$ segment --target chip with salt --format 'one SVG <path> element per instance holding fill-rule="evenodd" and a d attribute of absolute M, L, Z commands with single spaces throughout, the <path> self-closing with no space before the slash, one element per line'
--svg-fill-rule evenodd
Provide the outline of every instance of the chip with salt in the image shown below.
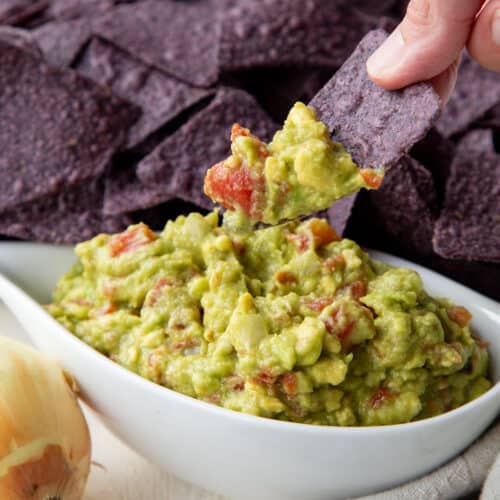
<path fill-rule="evenodd" d="M 155 66 L 169 74 L 194 85 L 203 86 L 211 86 L 218 78 L 217 54 L 218 18 L 222 0 L 211 0 L 188 2 L 169 0 L 146 0 L 140 3 L 119 5 L 111 11 L 102 15 L 94 26 L 94 32 L 147 63 Z"/>
<path fill-rule="evenodd" d="M 138 116 L 139 110 L 131 104 L 114 96 L 110 92 L 71 70 L 50 67 L 42 60 L 30 52 L 0 41 L 0 115 L 2 119 L 0 130 L 0 173 L 4 187 L 0 192 L 0 211 L 18 204 L 55 193 L 85 180 L 102 174 L 112 155 L 123 145 L 129 128 Z"/>
<path fill-rule="evenodd" d="M 444 206 L 435 228 L 433 242 L 436 253 L 446 258 L 493 262 L 500 262 L 500 156 L 494 152 L 491 131 L 472 131 L 462 139 L 458 146 L 456 155 L 446 187 Z"/>
<path fill-rule="evenodd" d="M 470 57 L 464 56 L 459 68 L 455 90 L 435 126 L 443 136 L 448 137 L 461 133 L 468 129 L 470 125 L 480 118 L 491 108 L 500 101 L 500 74 L 489 71 L 481 66 Z"/>
<path fill-rule="evenodd" d="M 54 196 L 32 202 L 19 205 L 14 209 L 0 214 L 0 234 L 27 240 L 33 240 L 61 244 L 73 244 L 90 238 L 101 232 L 107 232 L 112 233 L 121 231 L 131 223 L 131 219 L 125 216 L 106 216 L 101 211 L 103 196 L 103 184 L 101 179 L 97 179 L 83 185 L 71 188 Z"/>
<path fill-rule="evenodd" d="M 363 167 L 379 168 L 392 166 L 410 150 L 412 146 L 424 137 L 439 116 L 441 101 L 429 83 L 419 83 L 397 91 L 387 91 L 374 84 L 368 76 L 366 69 L 366 61 L 376 48 L 388 37 L 384 30 L 374 30 L 366 35 L 351 56 L 333 77 L 313 99 L 310 104 L 317 112 L 320 119 L 329 126 L 335 140 L 343 144 L 358 164 Z"/>
<path fill-rule="evenodd" d="M 194 87 L 169 76 L 153 67 L 144 63 L 106 41 L 94 37 L 80 58 L 76 70 L 95 81 L 110 88 L 117 95 L 122 97 L 139 106 L 142 110 L 142 115 L 130 130 L 127 147 L 131 148 L 137 145 L 184 110 L 189 108 L 201 100 L 213 94 L 213 90 L 198 88 Z"/>
<path fill-rule="evenodd" d="M 104 199 L 103 212 L 107 214 L 119 214 L 133 211 L 146 209 L 170 200 L 175 197 L 175 194 L 169 193 L 163 186 L 149 186 L 142 183 L 137 177 L 135 169 L 135 165 L 115 165 L 115 168 L 106 176 L 105 183 L 105 194 Z"/>
<path fill-rule="evenodd" d="M 347 236 L 355 239 L 360 242 L 377 248 L 384 247 L 412 258 L 419 258 L 426 257 L 432 254 L 432 238 L 437 201 L 431 173 L 415 160 L 406 156 L 387 172 L 379 189 L 363 193 L 362 201 L 356 209 L 353 224 L 349 224 Z"/>
<path fill-rule="evenodd" d="M 68 66 L 73 62 L 77 55 L 87 42 L 91 36 L 92 32 L 92 24 L 90 18 L 84 17 L 79 19 L 64 21 L 55 21 L 44 24 L 32 31 L 33 36 L 43 53 L 47 62 L 56 66 Z"/>
<path fill-rule="evenodd" d="M 344 235 L 350 218 L 358 196 L 358 192 L 353 195 L 339 199 L 328 209 L 326 214 L 331 225 L 340 236 Z"/>
<path fill-rule="evenodd" d="M 219 64 L 222 71 L 232 71 L 241 69 L 258 67 L 295 66 L 309 67 L 314 66 L 334 69 L 338 68 L 352 51 L 365 33 L 377 25 L 378 19 L 363 14 L 352 8 L 348 2 L 335 0 L 281 0 L 277 2 L 272 1 L 250 2 L 237 2 L 223 15 L 219 44 Z"/>
<path fill-rule="evenodd" d="M 211 200 L 203 194 L 203 184 L 206 171 L 209 167 L 227 157 L 230 151 L 229 132 L 233 123 L 238 122 L 252 130 L 264 140 L 269 140 L 278 127 L 260 107 L 254 98 L 244 91 L 227 88 L 221 88 L 212 103 L 193 117 L 175 133 L 166 139 L 149 155 L 140 162 L 137 172 L 139 178 L 146 184 L 152 186 L 165 186 L 165 192 L 208 209 L 213 206 Z"/>

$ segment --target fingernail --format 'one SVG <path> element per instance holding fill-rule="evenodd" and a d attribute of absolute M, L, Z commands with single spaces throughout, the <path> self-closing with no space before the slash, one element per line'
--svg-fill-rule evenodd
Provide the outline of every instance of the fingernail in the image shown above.
<path fill-rule="evenodd" d="M 367 69 L 370 76 L 379 77 L 379 78 L 391 73 L 400 62 L 404 52 L 405 44 L 400 30 L 399 28 L 395 30 L 367 61 Z"/>
<path fill-rule="evenodd" d="M 496 45 L 500 46 L 500 9 L 499 9 L 497 10 L 496 10 L 493 16 L 492 27 L 492 37 L 493 41 Z"/>

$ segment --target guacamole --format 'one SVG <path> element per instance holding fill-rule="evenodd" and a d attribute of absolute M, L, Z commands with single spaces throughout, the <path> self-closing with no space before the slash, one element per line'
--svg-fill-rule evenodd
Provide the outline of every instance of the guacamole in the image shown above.
<path fill-rule="evenodd" d="M 219 224 L 217 211 L 205 216 L 195 213 L 168 222 L 161 234 L 155 234 L 145 224 L 133 225 L 121 234 L 98 236 L 75 247 L 79 261 L 58 283 L 49 312 L 76 336 L 121 365 L 147 379 L 187 395 L 233 410 L 276 419 L 320 425 L 359 426 L 402 423 L 440 414 L 478 397 L 492 385 L 487 377 L 488 357 L 486 346 L 469 330 L 469 311 L 446 300 L 429 297 L 416 271 L 392 267 L 373 260 L 353 241 L 340 239 L 324 219 L 296 221 L 248 233 L 231 234 Z"/>
<path fill-rule="evenodd" d="M 241 219 L 242 215 L 251 220 L 273 224 L 328 208 L 334 201 L 357 191 L 361 188 L 373 189 L 379 186 L 383 177 L 382 172 L 372 169 L 359 169 L 342 145 L 332 142 L 327 126 L 318 120 L 313 109 L 298 102 L 291 110 L 282 130 L 276 133 L 271 143 L 267 145 L 238 124 L 233 125 L 231 137 L 231 156 L 208 170 L 205 180 L 205 193 L 213 200 L 222 205 Z"/>

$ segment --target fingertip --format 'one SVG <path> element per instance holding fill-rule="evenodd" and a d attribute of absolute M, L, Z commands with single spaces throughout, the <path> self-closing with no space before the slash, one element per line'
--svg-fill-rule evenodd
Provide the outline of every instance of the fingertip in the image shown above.
<path fill-rule="evenodd" d="M 500 0 L 490 0 L 486 5 L 476 21 L 467 44 L 467 49 L 470 55 L 480 64 L 487 69 L 497 72 L 500 72 Z"/>

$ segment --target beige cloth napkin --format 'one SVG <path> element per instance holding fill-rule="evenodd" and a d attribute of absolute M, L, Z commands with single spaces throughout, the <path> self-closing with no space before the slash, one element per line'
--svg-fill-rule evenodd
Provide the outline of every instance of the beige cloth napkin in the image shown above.
<path fill-rule="evenodd" d="M 414 500 L 418 499 L 433 500 L 454 500 L 482 489 L 480 500 L 500 500 L 500 419 L 495 424 L 462 454 L 443 466 L 428 475 L 399 487 L 380 493 L 359 498 L 356 500 Z"/>

